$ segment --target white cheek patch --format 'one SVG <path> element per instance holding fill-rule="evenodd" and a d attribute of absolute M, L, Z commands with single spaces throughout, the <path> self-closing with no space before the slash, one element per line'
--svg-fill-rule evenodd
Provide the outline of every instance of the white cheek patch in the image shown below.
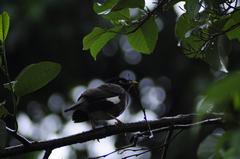
<path fill-rule="evenodd" d="M 112 102 L 113 104 L 117 104 L 120 103 L 120 99 L 119 96 L 115 96 L 115 97 L 106 98 L 106 100 Z"/>

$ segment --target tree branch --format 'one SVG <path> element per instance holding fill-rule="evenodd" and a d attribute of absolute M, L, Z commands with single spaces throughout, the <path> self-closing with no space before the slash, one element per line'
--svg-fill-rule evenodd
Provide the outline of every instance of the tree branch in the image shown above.
<path fill-rule="evenodd" d="M 156 2 L 157 4 L 154 9 L 148 12 L 146 16 L 142 19 L 141 19 L 137 22 L 137 26 L 132 30 L 126 33 L 126 34 L 130 34 L 135 32 L 143 25 L 144 25 L 145 22 L 149 19 L 150 19 L 150 17 L 154 16 L 158 10 L 162 9 L 164 5 L 165 5 L 170 1 L 166 0 L 158 0 L 160 1 Z"/>
<path fill-rule="evenodd" d="M 112 125 L 103 127 L 73 135 L 56 139 L 46 141 L 34 142 L 29 144 L 28 146 L 20 145 L 8 147 L 0 151 L 0 158 L 14 156 L 30 152 L 42 150 L 53 150 L 53 149 L 73 144 L 86 142 L 91 140 L 104 138 L 113 135 L 130 132 L 147 131 L 149 127 L 145 121 L 141 121 L 139 122 L 122 124 L 121 126 L 117 125 Z M 149 121 L 152 130 L 165 131 L 170 129 L 183 129 L 198 125 L 216 125 L 218 126 L 224 123 L 223 119 L 223 115 L 219 114 L 209 114 L 205 119 L 195 123 L 192 122 L 199 117 L 199 115 L 193 114 L 187 114 L 185 115 L 179 115 L 172 117 L 164 117 L 157 120 Z"/>
<path fill-rule="evenodd" d="M 14 137 L 24 145 L 26 146 L 30 146 L 28 145 L 33 141 L 30 141 L 26 138 L 14 130 L 9 129 L 11 128 L 6 127 L 7 132 L 12 136 Z"/>

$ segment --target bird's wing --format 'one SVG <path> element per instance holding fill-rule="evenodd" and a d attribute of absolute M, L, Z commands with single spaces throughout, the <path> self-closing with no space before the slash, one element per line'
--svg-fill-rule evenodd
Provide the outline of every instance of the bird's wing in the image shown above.
<path fill-rule="evenodd" d="M 94 101 L 108 98 L 120 95 L 125 93 L 125 91 L 121 86 L 114 84 L 106 83 L 108 84 L 104 84 L 98 87 L 93 89 L 89 89 L 84 92 L 79 98 L 80 100 L 83 97 L 87 98 L 86 99 L 94 102 Z"/>
<path fill-rule="evenodd" d="M 87 91 L 83 92 L 81 96 L 79 97 L 77 102 L 65 110 L 65 112 L 72 110 L 81 109 L 85 109 L 85 106 L 88 105 L 92 105 L 99 102 L 103 102 L 110 98 L 115 97 L 116 97 L 125 93 L 125 91 L 121 86 L 114 84 L 106 83 L 108 84 L 104 84 L 96 88 L 85 90 Z M 97 108 L 101 109 L 100 107 Z"/>

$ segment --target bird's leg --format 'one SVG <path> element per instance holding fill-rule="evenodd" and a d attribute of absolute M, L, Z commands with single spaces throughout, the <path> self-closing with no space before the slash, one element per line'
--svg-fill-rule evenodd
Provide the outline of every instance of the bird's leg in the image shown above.
<path fill-rule="evenodd" d="M 117 121 L 116 124 L 119 128 L 120 127 L 124 125 L 125 124 L 114 116 L 109 113 L 107 113 L 109 116 Z M 125 136 L 128 136 L 126 135 L 128 134 L 124 133 Z"/>
<path fill-rule="evenodd" d="M 117 123 L 115 124 L 120 125 L 125 124 L 123 122 L 118 119 L 114 116 L 109 113 L 106 114 L 117 121 Z"/>
<path fill-rule="evenodd" d="M 91 124 L 93 131 L 96 127 L 95 122 L 93 119 L 90 119 Z"/>
<path fill-rule="evenodd" d="M 90 119 L 90 122 L 93 130 L 97 129 L 96 128 L 95 121 L 92 119 Z M 100 144 L 100 140 L 99 139 L 95 139 L 99 142 Z"/>

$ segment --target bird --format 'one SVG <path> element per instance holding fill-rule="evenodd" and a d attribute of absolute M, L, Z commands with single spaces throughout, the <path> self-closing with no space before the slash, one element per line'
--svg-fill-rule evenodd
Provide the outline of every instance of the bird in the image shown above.
<path fill-rule="evenodd" d="M 81 94 L 78 99 L 77 102 L 70 106 L 69 108 L 65 109 L 65 112 L 73 111 L 72 116 L 72 118 L 73 122 L 77 123 L 86 121 L 90 121 L 93 129 L 95 129 L 95 122 L 98 121 L 116 119 L 117 123 L 121 123 L 122 122 L 116 118 L 126 109 L 126 108 L 129 104 L 130 100 L 130 94 L 132 89 L 137 87 L 138 83 L 137 81 L 133 80 L 128 80 L 124 78 L 115 78 L 113 79 L 108 81 L 108 82 L 101 85 L 95 88 L 88 89 Z"/>

